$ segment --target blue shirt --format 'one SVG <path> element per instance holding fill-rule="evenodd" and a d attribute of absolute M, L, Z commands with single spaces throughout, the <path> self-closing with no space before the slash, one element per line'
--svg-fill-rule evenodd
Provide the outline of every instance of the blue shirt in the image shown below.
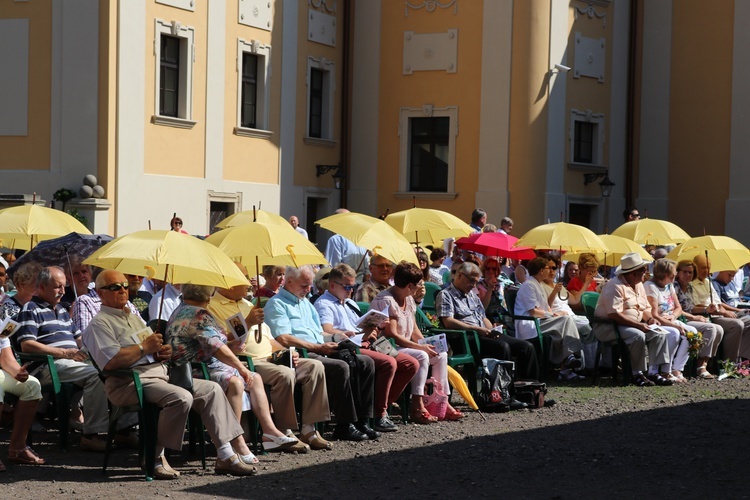
<path fill-rule="evenodd" d="M 52 308 L 50 304 L 35 296 L 22 309 L 18 314 L 17 320 L 20 326 L 16 336 L 16 341 L 20 344 L 27 340 L 33 340 L 48 346 L 63 349 L 79 349 L 76 340 L 82 333 L 74 328 L 71 318 L 65 308 L 60 304 Z"/>
<path fill-rule="evenodd" d="M 343 303 L 328 291 L 327 291 L 315 302 L 314 306 L 319 316 L 320 324 L 330 324 L 337 329 L 354 332 L 358 331 L 356 324 L 359 319 L 358 315 L 350 306 L 350 305 L 359 310 L 357 303 L 350 299 L 346 299 L 346 303 Z"/>
<path fill-rule="evenodd" d="M 314 306 L 306 299 L 300 299 L 282 287 L 273 297 L 269 299 L 264 308 L 265 323 L 269 326 L 274 339 L 284 334 L 290 334 L 302 340 L 315 344 L 320 344 L 324 343 L 320 320 Z"/>

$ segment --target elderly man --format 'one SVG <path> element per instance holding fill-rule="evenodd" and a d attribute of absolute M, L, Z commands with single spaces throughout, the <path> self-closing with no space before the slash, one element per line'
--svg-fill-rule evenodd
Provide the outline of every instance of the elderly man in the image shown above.
<path fill-rule="evenodd" d="M 667 334 L 653 329 L 660 324 L 651 314 L 651 307 L 642 281 L 648 265 L 638 253 L 630 253 L 622 256 L 620 265 L 615 272 L 615 277 L 604 285 L 596 306 L 594 314 L 596 318 L 614 321 L 617 325 L 620 336 L 629 349 L 632 374 L 632 383 L 637 386 L 670 385 L 674 383 L 659 375 L 659 365 L 668 364 L 670 358 L 667 347 Z M 609 322 L 596 322 L 593 329 L 596 337 L 600 342 L 612 343 L 616 337 L 615 326 Z M 643 372 L 646 368 L 646 346 L 648 350 L 648 377 Z"/>
<path fill-rule="evenodd" d="M 497 232 L 505 234 L 510 234 L 512 231 L 514 222 L 513 221 L 510 217 L 506 216 L 501 220 L 500 227 L 497 231 Z"/>
<path fill-rule="evenodd" d="M 325 342 L 318 313 L 306 297 L 310 291 L 314 277 L 314 271 L 310 266 L 286 267 L 286 281 L 283 288 L 267 303 L 264 309 L 266 321 L 275 339 L 285 347 L 293 346 L 307 349 L 309 357 L 320 361 L 324 366 L 329 400 L 338 422 L 334 435 L 336 439 L 357 441 L 366 440 L 370 436 L 361 430 L 371 431 L 365 420 L 373 414 L 374 364 L 371 358 L 360 355 L 356 355 L 357 373 L 351 374 L 348 362 L 337 359 L 339 346 L 336 342 Z M 316 439 L 323 439 L 316 433 Z M 351 380 L 356 380 L 356 386 Z"/>
<path fill-rule="evenodd" d="M 315 434 L 315 423 L 330 420 L 330 415 L 324 369 L 320 361 L 295 357 L 296 363 L 294 369 L 268 361 L 274 352 L 285 348 L 271 337 L 270 329 L 264 323 L 264 309 L 254 306 L 245 299 L 248 291 L 248 285 L 238 285 L 229 289 L 216 288 L 217 293 L 211 298 L 208 309 L 220 324 L 224 325 L 227 319 L 239 313 L 244 318 L 249 331 L 244 353 L 252 358 L 255 370 L 271 388 L 270 398 L 274 411 L 274 420 L 279 429 L 297 430 L 298 426 L 294 399 L 295 385 L 300 384 L 302 395 L 302 404 L 300 437 L 314 449 L 332 449 L 332 444 Z M 248 272 L 241 263 L 235 263 L 246 276 Z M 307 452 L 307 448 L 297 449 L 293 447 L 289 451 Z"/>
<path fill-rule="evenodd" d="M 168 382 L 167 367 L 161 362 L 170 359 L 172 352 L 171 345 L 163 343 L 162 335 L 153 333 L 141 340 L 137 334 L 145 329 L 145 324 L 138 313 L 128 303 L 128 283 L 124 275 L 117 271 L 110 270 L 101 272 L 96 281 L 96 288 L 102 299 L 101 310 L 90 323 L 83 335 L 84 343 L 97 363 L 103 370 L 134 369 L 139 373 L 144 390 L 145 399 L 161 407 L 157 437 L 156 464 L 155 475 L 156 479 L 176 479 L 180 474 L 171 468 L 164 457 L 164 448 L 181 449 L 188 412 L 192 408 L 198 412 L 217 449 L 216 473 L 242 476 L 253 475 L 258 471 L 249 464 L 252 456 L 242 436 L 243 432 L 220 386 L 212 381 L 193 379 L 193 393 Z M 107 395 L 114 404 L 121 406 L 135 404 L 137 400 L 132 379 L 125 377 L 107 377 L 104 387 Z"/>
<path fill-rule="evenodd" d="M 471 221 L 470 225 L 475 232 L 481 232 L 483 228 L 487 222 L 487 214 L 482 208 L 477 208 L 472 211 L 471 217 Z"/>
<path fill-rule="evenodd" d="M 398 431 L 398 427 L 388 418 L 387 409 L 400 395 L 415 375 L 419 367 L 419 362 L 407 353 L 401 352 L 395 357 L 367 348 L 370 342 L 376 340 L 378 332 L 371 327 L 364 333 L 362 354 L 373 359 L 375 368 L 375 408 L 376 414 L 374 424 L 375 431 L 386 432 Z M 330 271 L 328 289 L 314 304 L 322 325 L 323 331 L 337 339 L 351 337 L 358 333 L 357 322 L 361 314 L 357 305 L 350 297 L 356 285 L 354 269 L 345 264 L 339 264 Z"/>
<path fill-rule="evenodd" d="M 735 311 L 727 304 L 723 303 L 715 288 L 710 283 L 710 262 L 705 256 L 699 255 L 692 259 L 696 269 L 696 276 L 690 284 L 690 290 L 688 294 L 694 305 L 692 314 L 709 314 L 713 322 L 721 326 L 724 330 L 724 337 L 722 344 L 724 358 L 735 362 L 741 357 L 750 359 L 750 316 L 744 315 L 740 318 Z"/>
<path fill-rule="evenodd" d="M 371 278 L 363 284 L 356 292 L 354 300 L 361 302 L 365 302 L 369 303 L 381 292 L 392 286 L 392 277 L 394 266 L 392 262 L 386 258 L 380 255 L 375 255 L 371 260 L 369 267 Z"/>
<path fill-rule="evenodd" d="M 87 356 L 80 348 L 80 331 L 73 327 L 70 316 L 60 302 L 65 290 L 66 280 L 64 270 L 58 267 L 43 268 L 38 277 L 37 293 L 30 301 L 26 303 L 18 314 L 19 329 L 15 338 L 24 353 L 50 354 L 55 360 L 55 365 L 61 382 L 71 382 L 83 387 L 85 419 L 83 425 L 83 436 L 80 443 L 81 449 L 93 451 L 104 451 L 106 442 L 97 435 L 108 431 L 108 407 L 102 384 L 95 367 L 86 362 Z M 41 384 L 50 383 L 50 376 L 46 369 L 40 378 Z M 67 425 L 66 421 L 59 425 Z"/>
<path fill-rule="evenodd" d="M 299 220 L 297 216 L 293 215 L 289 218 L 289 222 L 292 227 L 299 233 L 307 239 L 309 239 L 307 231 L 303 228 L 299 226 Z"/>
<path fill-rule="evenodd" d="M 539 368 L 535 348 L 530 342 L 494 332 L 491 322 L 487 319 L 483 305 L 477 295 L 472 291 L 481 278 L 480 270 L 474 263 L 466 262 L 459 265 L 453 281 L 448 287 L 438 293 L 436 300 L 436 312 L 443 326 L 448 329 L 473 330 L 479 334 L 480 350 L 483 357 L 505 360 L 516 360 L 516 376 L 520 379 L 539 379 Z"/>
<path fill-rule="evenodd" d="M 77 297 L 88 294 L 93 287 L 91 266 L 82 263 L 86 258 L 77 254 L 69 256 L 68 262 L 64 266 L 67 287 L 64 295 L 61 299 L 60 303 L 70 312 L 73 304 Z"/>

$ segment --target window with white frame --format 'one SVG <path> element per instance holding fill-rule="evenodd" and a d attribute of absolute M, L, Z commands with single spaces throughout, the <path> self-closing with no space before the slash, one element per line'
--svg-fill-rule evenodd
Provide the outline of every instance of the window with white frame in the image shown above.
<path fill-rule="evenodd" d="M 269 138 L 272 134 L 269 130 L 268 116 L 270 87 L 270 59 L 271 47 L 260 43 L 256 40 L 248 41 L 240 39 L 238 43 L 238 68 L 237 125 L 234 132 L 238 135 L 263 138 Z"/>
<path fill-rule="evenodd" d="M 307 121 L 305 143 L 331 146 L 335 144 L 333 136 L 335 76 L 335 63 L 324 58 L 317 59 L 312 57 L 308 57 L 308 65 L 306 78 L 307 92 Z"/>
<path fill-rule="evenodd" d="M 571 113 L 569 142 L 570 140 L 570 162 L 574 164 L 592 165 L 599 166 L 603 165 L 604 137 L 604 115 L 593 113 L 589 110 L 581 111 L 572 108 Z"/>
<path fill-rule="evenodd" d="M 399 190 L 403 192 L 443 193 L 452 194 L 455 188 L 455 161 L 456 145 L 455 141 L 458 131 L 458 108 L 454 106 L 436 108 L 430 105 L 419 108 L 401 108 L 400 113 L 399 131 L 401 144 Z"/>
<path fill-rule="evenodd" d="M 176 21 L 169 22 L 157 19 L 155 23 L 155 33 L 154 48 L 156 65 L 155 92 L 155 111 L 153 120 L 155 124 L 172 126 L 182 128 L 192 128 L 196 122 L 192 121 L 192 106 L 193 68 L 195 60 L 194 49 L 195 30 Z"/>

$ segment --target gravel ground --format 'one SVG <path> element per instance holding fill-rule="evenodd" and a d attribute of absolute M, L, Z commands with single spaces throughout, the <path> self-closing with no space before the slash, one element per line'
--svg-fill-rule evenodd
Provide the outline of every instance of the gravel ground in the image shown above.
<path fill-rule="evenodd" d="M 277 454 L 262 456 L 258 475 L 247 479 L 213 475 L 211 457 L 207 471 L 200 470 L 200 462 L 183 452 L 172 454 L 171 464 L 184 473 L 179 480 L 146 482 L 137 467 L 137 454 L 126 449 L 113 452 L 107 476 L 101 473 L 103 455 L 78 451 L 76 434 L 68 454 L 61 454 L 54 444 L 55 432 L 34 434 L 35 448 L 50 464 L 40 467 L 10 465 L 1 477 L 3 498 L 34 499 L 59 497 L 92 498 L 354 498 L 446 498 L 452 497 L 575 498 L 718 498 L 732 495 L 743 499 L 744 447 L 750 442 L 747 417 L 750 412 L 750 380 L 696 381 L 664 388 L 612 387 L 605 378 L 600 386 L 552 386 L 548 395 L 559 402 L 555 407 L 538 410 L 486 415 L 486 422 L 474 411 L 463 421 L 423 426 L 412 424 L 401 425 L 401 430 L 370 443 L 337 442 L 333 451 L 318 451 L 303 455 Z M 7 449 L 7 429 L 0 433 L 1 449 Z"/>

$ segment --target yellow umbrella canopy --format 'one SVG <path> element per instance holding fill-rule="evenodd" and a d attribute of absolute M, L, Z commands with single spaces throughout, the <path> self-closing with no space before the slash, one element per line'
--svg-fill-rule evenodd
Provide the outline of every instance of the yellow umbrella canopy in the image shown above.
<path fill-rule="evenodd" d="M 30 250 L 39 242 L 64 236 L 72 232 L 83 234 L 92 234 L 89 230 L 76 219 L 65 212 L 37 205 L 23 205 L 0 210 L 0 247 Z"/>
<path fill-rule="evenodd" d="M 556 222 L 542 225 L 532 229 L 526 233 L 515 243 L 514 247 L 530 247 L 536 249 L 558 250 L 573 253 L 593 252 L 609 252 L 607 245 L 591 230 L 579 225 L 562 222 Z"/>
<path fill-rule="evenodd" d="M 290 226 L 289 222 L 280 216 L 271 212 L 253 209 L 237 213 L 227 217 L 218 223 L 215 227 L 222 229 L 239 226 L 245 224 L 255 222 L 271 223 L 273 224 Z"/>
<path fill-rule="evenodd" d="M 222 230 L 208 237 L 205 241 L 216 247 L 235 261 L 241 262 L 246 265 L 253 263 L 265 265 L 293 266 L 297 267 L 307 264 L 327 264 L 326 259 L 314 244 L 296 231 L 287 223 L 283 226 L 272 223 L 254 222 Z"/>
<path fill-rule="evenodd" d="M 454 215 L 440 210 L 419 208 L 416 207 L 388 215 L 385 221 L 400 233 L 405 236 L 408 241 L 413 243 L 438 241 L 446 238 L 466 236 L 474 232 L 470 226 Z"/>
<path fill-rule="evenodd" d="M 408 240 L 391 226 L 382 220 L 363 214 L 351 212 L 332 215 L 315 222 L 321 227 L 345 237 L 356 245 L 371 250 L 374 254 L 383 256 L 396 263 L 403 260 L 419 265 L 415 252 Z"/>
<path fill-rule="evenodd" d="M 173 231 L 161 230 L 144 230 L 116 238 L 92 254 L 84 263 L 107 269 L 116 269 L 123 273 L 165 279 L 168 283 L 179 284 L 187 283 L 228 288 L 242 284 L 247 284 L 247 279 L 228 256 L 212 245 L 192 236 Z"/>
<path fill-rule="evenodd" d="M 613 267 L 618 266 L 623 255 L 630 253 L 638 253 L 644 260 L 649 261 L 653 260 L 652 256 L 641 246 L 631 240 L 617 236 L 605 234 L 606 235 L 597 235 L 608 248 L 610 252 L 597 251 L 593 252 L 601 264 Z M 580 255 L 586 252 L 571 252 L 564 254 L 564 259 L 576 261 Z"/>
<path fill-rule="evenodd" d="M 695 256 L 708 254 L 711 269 L 714 271 L 736 270 L 743 266 L 750 261 L 750 250 L 742 244 L 730 237 L 724 236 L 713 236 L 709 235 L 699 237 L 691 238 L 673 249 L 666 257 L 675 261 L 686 260 L 692 260 Z"/>
<path fill-rule="evenodd" d="M 642 245 L 666 245 L 682 243 L 691 238 L 688 234 L 678 226 L 668 221 L 647 218 L 628 222 L 622 225 L 612 232 L 613 235 L 624 237 Z"/>

